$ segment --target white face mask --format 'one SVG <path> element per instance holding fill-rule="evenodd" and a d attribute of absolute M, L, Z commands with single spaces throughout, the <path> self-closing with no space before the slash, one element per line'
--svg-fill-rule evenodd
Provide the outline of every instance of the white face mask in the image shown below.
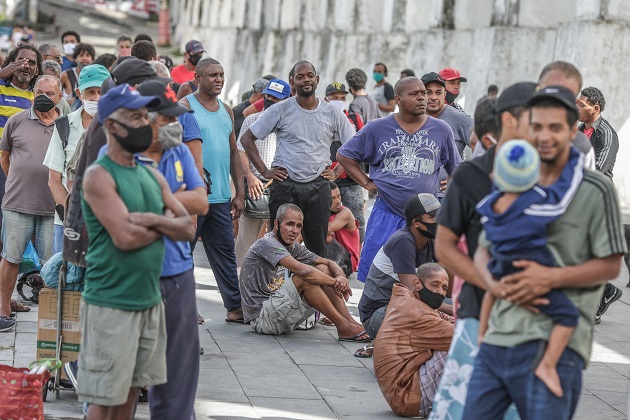
<path fill-rule="evenodd" d="M 84 109 L 90 116 L 94 116 L 96 113 L 98 109 L 98 101 L 93 101 L 83 100 L 83 105 Z"/>
<path fill-rule="evenodd" d="M 346 107 L 346 103 L 345 101 L 337 100 L 330 100 L 329 103 L 337 108 L 341 111 L 345 111 Z"/>
<path fill-rule="evenodd" d="M 487 152 L 486 151 L 483 146 L 482 140 L 478 140 L 476 144 L 474 150 L 473 148 L 472 158 L 475 158 L 483 155 Z M 488 134 L 487 133 L 487 138 L 495 145 L 497 144 L 497 140 L 492 136 Z"/>
<path fill-rule="evenodd" d="M 72 43 L 68 43 L 63 45 L 65 55 L 72 55 L 74 52 L 76 45 L 77 44 Z"/>

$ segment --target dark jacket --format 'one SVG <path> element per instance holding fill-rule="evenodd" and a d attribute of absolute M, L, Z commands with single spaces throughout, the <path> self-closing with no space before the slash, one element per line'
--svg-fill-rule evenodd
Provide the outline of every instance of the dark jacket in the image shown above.
<path fill-rule="evenodd" d="M 619 148 L 619 143 L 617 134 L 608 122 L 600 116 L 592 125 L 595 130 L 590 139 L 595 152 L 596 166 L 596 170 L 611 178 L 613 177 L 613 168 L 616 160 L 616 156 Z M 584 123 L 579 125 L 579 130 L 583 132 L 586 128 Z"/>

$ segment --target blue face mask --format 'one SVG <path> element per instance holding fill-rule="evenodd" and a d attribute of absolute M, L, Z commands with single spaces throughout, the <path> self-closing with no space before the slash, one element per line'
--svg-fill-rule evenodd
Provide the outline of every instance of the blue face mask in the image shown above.
<path fill-rule="evenodd" d="M 373 79 L 378 83 L 379 83 L 384 79 L 385 75 L 381 73 L 374 72 L 373 75 Z"/>

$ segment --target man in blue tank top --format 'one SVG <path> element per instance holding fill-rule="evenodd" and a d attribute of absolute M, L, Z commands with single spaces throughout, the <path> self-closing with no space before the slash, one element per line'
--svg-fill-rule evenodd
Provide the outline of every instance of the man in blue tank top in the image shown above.
<path fill-rule="evenodd" d="M 234 235 L 232 221 L 240 216 L 244 207 L 244 192 L 242 167 L 233 129 L 233 114 L 231 108 L 218 99 L 224 84 L 224 71 L 222 65 L 214 59 L 203 59 L 197 64 L 195 76 L 198 86 L 197 91 L 181 99 L 180 103 L 193 111 L 201 130 L 203 166 L 210 174 L 212 182 L 211 194 L 207 195 L 210 206 L 207 214 L 198 218 L 196 239 L 201 236 L 206 254 L 211 266 L 227 312 L 226 322 L 242 322 L 241 298 L 238 282 L 234 244 Z M 231 198 L 230 175 L 234 181 L 236 192 L 234 199 Z M 191 247 L 193 251 L 197 241 L 193 241 Z"/>

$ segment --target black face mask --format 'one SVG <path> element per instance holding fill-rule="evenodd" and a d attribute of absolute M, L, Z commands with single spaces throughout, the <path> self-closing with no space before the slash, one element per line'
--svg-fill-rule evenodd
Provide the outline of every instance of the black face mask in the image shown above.
<path fill-rule="evenodd" d="M 264 109 L 267 109 L 276 103 L 276 102 L 273 101 L 265 98 L 263 103 L 264 105 Z"/>
<path fill-rule="evenodd" d="M 276 232 L 276 236 L 279 242 L 285 247 L 291 246 L 285 242 L 282 237 L 280 231 L 279 226 Z"/>
<path fill-rule="evenodd" d="M 202 55 L 189 55 L 188 61 L 195 67 L 202 58 Z"/>
<path fill-rule="evenodd" d="M 424 286 L 419 292 L 420 300 L 426 304 L 433 309 L 437 309 L 441 306 L 445 299 L 445 296 L 431 291 Z"/>
<path fill-rule="evenodd" d="M 148 149 L 152 142 L 153 135 L 152 130 L 150 125 L 146 125 L 141 127 L 135 128 L 130 127 L 118 121 L 114 120 L 115 123 L 120 125 L 126 129 L 128 133 L 126 137 L 123 137 L 116 134 L 113 134 L 120 145 L 127 151 L 131 153 L 139 153 Z"/>
<path fill-rule="evenodd" d="M 425 226 L 427 230 L 423 230 L 419 228 L 417 228 L 421 235 L 422 235 L 429 239 L 434 239 L 435 237 L 437 227 L 437 223 L 429 223 L 420 221 L 425 225 Z"/>
<path fill-rule="evenodd" d="M 452 104 L 456 99 L 459 95 L 460 94 L 456 94 L 449 92 L 447 89 L 446 94 L 446 103 L 448 104 Z"/>
<path fill-rule="evenodd" d="M 34 99 L 34 107 L 36 111 L 43 112 L 47 112 L 54 108 L 55 107 L 55 103 L 47 96 L 43 94 L 38 96 Z"/>

